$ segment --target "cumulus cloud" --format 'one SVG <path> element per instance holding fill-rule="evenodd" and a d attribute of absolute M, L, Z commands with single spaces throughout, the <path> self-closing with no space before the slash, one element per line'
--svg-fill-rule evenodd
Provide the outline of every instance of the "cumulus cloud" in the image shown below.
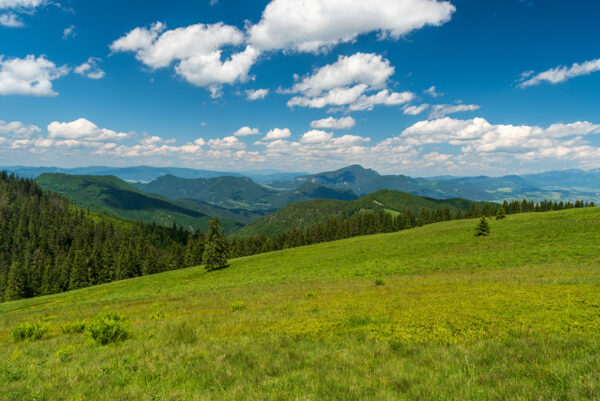
<path fill-rule="evenodd" d="M 257 128 L 251 128 L 247 126 L 244 126 L 236 131 L 233 136 L 245 136 L 256 135 L 260 134 L 259 129 Z"/>
<path fill-rule="evenodd" d="M 470 105 L 461 104 L 455 105 L 442 104 L 440 105 L 436 105 L 432 106 L 432 109 L 429 115 L 429 119 L 438 119 L 446 116 L 452 114 L 459 112 L 474 111 L 478 110 L 481 106 L 472 104 Z"/>
<path fill-rule="evenodd" d="M 48 60 L 43 56 L 37 57 L 28 54 L 24 59 L 16 58 L 6 58 L 0 55 L 0 95 L 18 95 L 44 97 L 49 97 L 59 95 L 53 90 L 52 81 L 68 74 L 69 70 L 67 66 L 58 67 L 52 62 Z"/>
<path fill-rule="evenodd" d="M 258 89 L 256 90 L 246 90 L 246 95 L 248 100 L 252 101 L 256 100 L 263 99 L 269 94 L 269 89 Z"/>
<path fill-rule="evenodd" d="M 263 140 L 268 141 L 286 139 L 284 138 L 288 138 L 292 135 L 291 134 L 290 130 L 287 128 L 282 129 L 278 128 L 273 128 L 275 129 L 269 130 L 267 134 L 263 139 Z"/>
<path fill-rule="evenodd" d="M 445 143 L 460 147 L 463 152 L 525 154 L 533 152 L 537 154 L 547 154 L 555 149 L 571 149 L 571 154 L 576 153 L 576 149 L 583 145 L 582 137 L 593 134 L 600 134 L 600 125 L 587 122 L 579 122 L 568 124 L 554 124 L 546 128 L 536 126 L 518 125 L 494 125 L 482 118 L 476 118 L 469 120 L 459 120 L 446 117 L 441 119 L 424 121 L 419 122 L 404 130 L 399 137 L 407 144 L 414 146 L 420 146 L 428 144 Z"/>
<path fill-rule="evenodd" d="M 255 47 L 264 50 L 288 49 L 303 52 L 316 52 L 325 50 L 340 43 L 354 41 L 359 35 L 371 32 L 379 32 L 380 39 L 390 37 L 396 39 L 412 31 L 427 25 L 438 26 L 450 20 L 455 8 L 451 3 L 432 0 L 389 0 L 367 1 L 343 0 L 273 0 L 266 8 L 259 23 L 249 28 L 249 42 Z"/>
<path fill-rule="evenodd" d="M 209 88 L 214 97 L 218 97 L 220 86 L 224 84 L 232 84 L 236 82 L 245 82 L 248 78 L 248 72 L 259 56 L 260 52 L 251 46 L 247 46 L 244 50 L 233 54 L 224 61 L 222 55 L 223 47 L 235 48 L 244 44 L 245 40 L 244 35 L 238 28 L 221 23 L 211 24 L 197 24 L 171 30 L 167 30 L 163 23 L 157 22 L 149 28 L 143 27 L 137 27 L 111 44 L 110 48 L 113 53 L 122 52 L 134 52 L 138 60 L 150 68 L 155 69 L 168 67 L 174 64 L 175 72 L 192 85 Z"/>
<path fill-rule="evenodd" d="M 97 65 L 101 62 L 101 59 L 94 57 L 90 57 L 87 61 L 78 66 L 74 70 L 74 72 L 80 75 L 88 77 L 88 78 L 96 80 L 101 79 L 105 76 L 105 72 Z"/>
<path fill-rule="evenodd" d="M 579 76 L 588 75 L 594 72 L 600 71 L 600 59 L 593 59 L 595 60 L 586 61 L 582 63 L 573 63 L 570 67 L 564 66 L 559 66 L 537 74 L 531 71 L 528 71 L 522 74 L 521 79 L 524 82 L 520 82 L 519 87 L 524 88 L 537 85 L 544 83 L 557 84 Z"/>
<path fill-rule="evenodd" d="M 229 137 L 221 138 L 211 139 L 207 142 L 209 147 L 213 149 L 241 149 L 245 148 L 245 144 L 238 139 L 237 137 L 233 136 L 227 136 Z"/>
<path fill-rule="evenodd" d="M 90 140 L 95 141 L 122 140 L 130 137 L 130 133 L 120 133 L 104 128 L 100 128 L 95 124 L 83 118 L 81 118 L 71 122 L 60 122 L 56 121 L 49 124 L 47 128 L 48 132 L 48 137 L 54 139 Z"/>
<path fill-rule="evenodd" d="M 24 27 L 25 25 L 17 13 L 32 13 L 37 7 L 45 5 L 48 1 L 44 0 L 0 0 L 0 10 L 8 10 L 0 15 L 0 26 L 12 28 L 17 28 Z"/>
<path fill-rule="evenodd" d="M 301 143 L 310 144 L 323 143 L 329 141 L 333 137 L 333 133 L 326 132 L 321 130 L 312 130 L 303 134 L 300 140 Z"/>
<path fill-rule="evenodd" d="M 25 138 L 30 137 L 41 132 L 40 128 L 34 125 L 26 125 L 21 122 L 17 121 L 11 122 L 7 122 L 0 120 L 0 136 L 10 136 L 14 138 Z"/>
<path fill-rule="evenodd" d="M 350 129 L 354 127 L 356 122 L 355 122 L 354 118 L 350 116 L 337 119 L 331 116 L 320 120 L 312 121 L 310 125 L 312 128 L 335 129 Z"/>
<path fill-rule="evenodd" d="M 335 63 L 321 67 L 297 82 L 291 89 L 286 92 L 298 95 L 291 98 L 287 103 L 289 107 L 299 106 L 313 108 L 322 108 L 330 106 L 346 108 L 351 111 L 364 110 L 369 110 L 378 105 L 399 105 L 407 103 L 414 98 L 414 94 L 410 92 L 395 93 L 385 88 L 394 71 L 388 60 L 379 55 L 364 53 L 357 53 L 351 56 L 340 56 Z"/>

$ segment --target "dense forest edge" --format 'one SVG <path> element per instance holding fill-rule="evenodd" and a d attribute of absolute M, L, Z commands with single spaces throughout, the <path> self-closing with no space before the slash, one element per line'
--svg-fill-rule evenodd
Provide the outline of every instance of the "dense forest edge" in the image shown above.
<path fill-rule="evenodd" d="M 90 212 L 73 205 L 65 198 L 54 192 L 43 190 L 35 181 L 0 172 L 0 302 L 61 292 L 103 283 L 203 264 L 207 235 L 201 231 L 186 230 L 175 225 L 168 227 L 129 221 L 104 214 Z M 545 201 L 540 203 L 525 200 L 506 202 L 502 205 L 489 203 L 480 208 L 475 202 L 467 212 L 453 212 L 448 206 L 435 210 L 424 208 L 415 213 L 411 210 L 391 214 L 385 211 L 367 212 L 348 217 L 332 218 L 324 222 L 318 222 L 305 229 L 292 229 L 274 236 L 257 235 L 229 240 L 226 245 L 227 258 L 234 258 L 370 234 L 395 232 L 437 222 L 496 215 L 500 208 L 507 214 L 550 211 L 594 206 L 594 204 L 581 201 L 570 203 Z"/>

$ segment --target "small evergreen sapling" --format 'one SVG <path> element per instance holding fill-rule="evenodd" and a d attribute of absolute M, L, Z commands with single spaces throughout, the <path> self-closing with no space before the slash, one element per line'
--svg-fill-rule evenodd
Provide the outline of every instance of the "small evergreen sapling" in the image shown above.
<path fill-rule="evenodd" d="M 497 211 L 496 216 L 496 220 L 501 220 L 506 218 L 506 213 L 505 209 L 501 206 Z"/>
<path fill-rule="evenodd" d="M 206 270 L 211 271 L 227 267 L 228 263 L 227 259 L 229 251 L 229 245 L 223 228 L 217 216 L 211 221 L 209 223 L 209 232 L 207 236 L 206 244 L 204 249 L 203 260 L 204 261 Z"/>
<path fill-rule="evenodd" d="M 485 216 L 482 216 L 478 225 L 476 228 L 475 232 L 475 236 L 485 236 L 489 235 L 490 231 L 490 227 Z"/>

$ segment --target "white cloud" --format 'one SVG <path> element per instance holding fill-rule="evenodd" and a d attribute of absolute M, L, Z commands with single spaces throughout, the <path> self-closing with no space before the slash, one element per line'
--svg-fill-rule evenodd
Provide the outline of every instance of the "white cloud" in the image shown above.
<path fill-rule="evenodd" d="M 31 9 L 37 7 L 46 3 L 46 0 L 0 0 L 0 9 Z"/>
<path fill-rule="evenodd" d="M 252 101 L 256 100 L 263 99 L 269 94 L 269 89 L 258 89 L 256 90 L 246 90 L 246 95 L 248 100 Z"/>
<path fill-rule="evenodd" d="M 75 25 L 71 25 L 63 30 L 63 33 L 62 38 L 66 40 L 66 39 L 77 36 L 76 35 L 75 29 Z"/>
<path fill-rule="evenodd" d="M 420 146 L 428 144 L 445 143 L 460 147 L 463 153 L 497 153 L 524 154 L 532 152 L 539 154 L 547 154 L 552 152 L 556 149 L 569 149 L 573 151 L 583 145 L 582 137 L 594 134 L 600 134 L 600 125 L 587 122 L 578 122 L 570 124 L 555 124 L 545 128 L 523 125 L 493 125 L 483 118 L 476 118 L 469 120 L 458 120 L 447 117 L 438 120 L 422 121 L 417 123 L 403 131 L 400 137 L 405 143 L 414 146 Z"/>
<path fill-rule="evenodd" d="M 422 113 L 429 108 L 429 104 L 423 104 L 419 105 L 415 105 L 407 106 L 403 108 L 403 113 L 406 115 L 412 115 L 412 116 L 421 114 Z"/>
<path fill-rule="evenodd" d="M 249 40 L 252 45 L 263 50 L 289 49 L 304 52 L 319 52 L 340 43 L 353 41 L 360 35 L 375 31 L 379 32 L 380 38 L 390 37 L 395 39 L 428 24 L 438 26 L 450 20 L 455 7 L 448 2 L 439 2 L 435 0 L 381 0 L 373 1 L 337 0 L 273 0 L 266 8 L 259 23 L 249 28 Z"/>
<path fill-rule="evenodd" d="M 52 62 L 48 60 L 43 56 L 37 57 L 30 55 L 22 59 L 17 58 L 7 59 L 0 55 L 0 95 L 15 95 L 36 96 L 40 97 L 47 96 L 54 96 L 59 95 L 53 89 L 51 81 L 55 80 L 67 74 L 69 70 L 66 66 L 58 67 Z"/>
<path fill-rule="evenodd" d="M 361 110 L 369 110 L 378 105 L 397 105 L 404 104 L 412 100 L 415 96 L 410 92 L 395 93 L 385 88 L 394 71 L 388 60 L 379 55 L 362 53 L 357 53 L 351 56 L 340 56 L 334 64 L 327 65 L 318 69 L 298 82 L 287 92 L 300 95 L 292 97 L 287 103 L 289 107 L 297 106 L 315 108 L 323 108 L 329 106 L 345 108 L 350 111 Z"/>
<path fill-rule="evenodd" d="M 0 0 L 0 10 L 9 10 L 9 12 L 0 14 L 0 26 L 12 28 L 18 28 L 26 26 L 17 13 L 18 14 L 27 13 L 32 13 L 37 7 L 45 5 L 48 2 L 45 0 Z"/>
<path fill-rule="evenodd" d="M 463 104 L 453 105 L 443 104 L 441 105 L 436 105 L 432 106 L 432 109 L 429 115 L 429 119 L 436 119 L 444 117 L 451 114 L 458 113 L 456 112 L 475 111 L 481 107 L 478 105 L 467 105 Z"/>
<path fill-rule="evenodd" d="M 26 125 L 21 122 L 17 121 L 11 122 L 7 122 L 0 120 L 0 135 L 6 136 L 10 136 L 14 138 L 25 138 L 30 137 L 41 132 L 40 128 L 34 125 Z"/>
<path fill-rule="evenodd" d="M 56 121 L 49 124 L 47 128 L 49 138 L 56 139 L 88 140 L 97 141 L 118 140 L 122 140 L 131 136 L 127 133 L 120 133 L 107 129 L 100 128 L 95 124 L 83 118 L 70 122 L 58 122 Z"/>
<path fill-rule="evenodd" d="M 337 119 L 331 116 L 320 120 L 312 121 L 310 125 L 312 128 L 335 129 L 350 129 L 354 127 L 356 122 L 355 122 L 354 118 L 350 116 Z"/>
<path fill-rule="evenodd" d="M 98 65 L 101 61 L 101 59 L 94 57 L 90 57 L 87 61 L 80 65 L 75 68 L 74 71 L 76 73 L 87 77 L 91 79 L 97 80 L 102 78 L 105 76 L 105 72 L 101 69 L 100 69 Z"/>
<path fill-rule="evenodd" d="M 359 53 L 349 56 L 340 55 L 335 63 L 324 66 L 314 71 L 312 75 L 308 75 L 294 85 L 290 92 L 293 93 L 302 93 L 307 96 L 318 96 L 325 92 L 336 88 L 354 86 L 352 85 L 362 84 L 374 89 L 381 89 L 386 87 L 388 81 L 393 74 L 395 70 L 388 60 L 379 55 L 371 53 Z"/>
<path fill-rule="evenodd" d="M 227 46 L 234 48 L 244 44 L 245 39 L 244 35 L 238 28 L 220 23 L 210 25 L 198 24 L 166 31 L 166 26 L 158 21 L 149 28 L 136 28 L 114 42 L 110 46 L 111 52 L 134 52 L 137 59 L 149 67 L 155 69 L 168 67 L 175 62 L 174 71 L 188 82 L 196 86 L 210 88 L 213 97 L 219 97 L 221 84 L 232 84 L 239 81 L 244 83 L 248 78 L 248 72 L 259 56 L 260 52 L 251 46 L 246 46 L 245 50 L 233 54 L 226 60 L 222 61 L 222 49 Z"/>
<path fill-rule="evenodd" d="M 560 83 L 579 76 L 588 75 L 594 72 L 600 71 L 600 59 L 593 59 L 595 60 L 586 61 L 582 63 L 573 63 L 570 67 L 564 66 L 559 66 L 534 75 L 533 71 L 527 71 L 521 75 L 521 79 L 526 79 L 518 85 L 522 88 L 538 85 L 545 82 L 552 84 Z"/>
<path fill-rule="evenodd" d="M 208 142 L 208 146 L 214 149 L 241 149 L 245 148 L 245 144 L 238 139 L 237 137 L 233 136 L 223 138 L 211 139 Z"/>
<path fill-rule="evenodd" d="M 432 86 L 426 90 L 424 90 L 424 94 L 425 93 L 432 97 L 438 97 L 443 96 L 443 93 L 441 93 L 437 92 L 436 86 Z"/>
<path fill-rule="evenodd" d="M 11 12 L 12 13 L 0 14 L 0 26 L 2 26 L 12 28 L 17 28 L 24 27 L 24 24 L 22 20 L 15 14 Z"/>
<path fill-rule="evenodd" d="M 308 144 L 312 144 L 323 143 L 329 141 L 333 137 L 333 133 L 329 133 L 321 130 L 312 130 L 303 134 L 300 140 L 301 143 Z"/>
<path fill-rule="evenodd" d="M 287 128 L 282 129 L 276 128 L 272 129 L 267 134 L 263 139 L 263 140 L 268 141 L 275 140 L 279 140 L 283 139 L 288 138 L 291 136 L 291 131 Z"/>
<path fill-rule="evenodd" d="M 245 136 L 256 135 L 260 134 L 259 129 L 257 128 L 251 128 L 247 126 L 244 126 L 236 131 L 233 136 Z"/>

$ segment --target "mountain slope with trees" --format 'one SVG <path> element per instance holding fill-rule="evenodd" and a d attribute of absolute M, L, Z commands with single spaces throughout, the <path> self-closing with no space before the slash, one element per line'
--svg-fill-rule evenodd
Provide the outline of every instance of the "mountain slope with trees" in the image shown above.
<path fill-rule="evenodd" d="M 355 199 L 356 195 L 352 191 L 345 189 L 336 189 L 313 183 L 304 183 L 290 190 L 282 191 L 259 185 L 249 178 L 243 177 L 221 177 L 205 179 L 182 179 L 168 174 L 146 184 L 140 183 L 134 184 L 137 188 L 146 192 L 160 195 L 174 200 L 183 199 L 191 199 L 205 202 L 229 209 L 245 209 L 250 211 L 262 213 L 274 211 L 293 202 L 324 198 L 348 200 Z"/>
<path fill-rule="evenodd" d="M 139 221 L 147 223 L 154 223 L 169 227 L 174 225 L 204 231 L 208 228 L 208 222 L 216 215 L 222 217 L 224 226 L 229 233 L 243 226 L 242 220 L 233 219 L 235 214 L 205 205 L 201 211 L 190 208 L 190 204 L 180 204 L 156 195 L 145 193 L 122 180 L 113 176 L 97 176 L 54 174 L 42 174 L 36 181 L 42 188 L 56 192 L 70 200 L 76 205 L 96 212 L 107 213 L 133 221 Z"/>
<path fill-rule="evenodd" d="M 112 281 L 200 264 L 204 239 L 203 232 L 192 234 L 182 229 L 135 223 L 102 214 L 89 212 L 74 206 L 66 199 L 54 192 L 44 190 L 32 180 L 15 178 L 1 171 L 0 176 L 0 300 L 10 300 L 60 292 Z"/>
<path fill-rule="evenodd" d="M 323 222 L 333 218 L 344 219 L 361 213 L 382 211 L 394 214 L 409 211 L 416 215 L 424 209 L 428 213 L 443 209 L 446 213 L 454 215 L 459 212 L 466 213 L 473 208 L 479 209 L 487 207 L 490 214 L 494 213 L 498 205 L 484 202 L 474 202 L 464 199 L 437 199 L 422 197 L 404 192 L 389 190 L 381 190 L 366 196 L 350 201 L 320 199 L 310 201 L 293 203 L 271 214 L 260 218 L 237 231 L 234 235 L 240 237 L 255 235 L 263 235 L 272 236 L 293 229 L 305 229 L 316 223 Z"/>

